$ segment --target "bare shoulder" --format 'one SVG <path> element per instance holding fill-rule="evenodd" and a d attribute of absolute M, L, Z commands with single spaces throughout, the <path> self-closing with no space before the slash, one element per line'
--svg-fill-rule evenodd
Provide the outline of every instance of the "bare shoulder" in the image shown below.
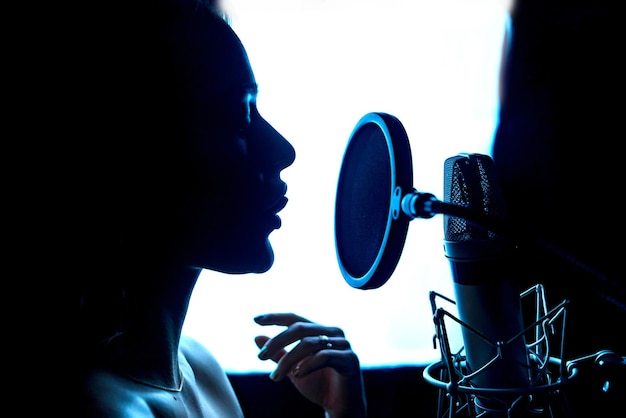
<path fill-rule="evenodd" d="M 187 336 L 182 336 L 180 342 L 179 349 L 194 371 L 198 371 L 213 372 L 219 374 L 225 374 L 217 359 L 213 355 L 206 347 L 191 337 Z"/>
<path fill-rule="evenodd" d="M 138 394 L 135 390 L 129 390 L 129 382 L 125 379 L 107 370 L 98 368 L 91 370 L 83 377 L 79 393 L 80 393 L 77 404 L 78 413 L 77 417 L 91 417 L 96 418 L 103 417 L 114 418 L 121 417 L 138 417 L 151 415 L 150 407 L 143 397 Z"/>
<path fill-rule="evenodd" d="M 187 336 L 183 336 L 180 341 L 179 350 L 185 360 L 190 368 L 198 390 L 201 392 L 204 399 L 213 410 L 221 412 L 220 416 L 244 417 L 237 398 L 229 380 L 225 372 L 218 361 L 208 349 L 193 338 Z"/>
<path fill-rule="evenodd" d="M 231 391 L 232 389 L 225 372 L 217 360 L 207 348 L 193 338 L 187 336 L 183 336 L 179 346 L 179 350 L 191 368 L 198 384 L 203 387 L 215 390 Z"/>
<path fill-rule="evenodd" d="M 187 337 L 182 337 L 179 348 L 179 363 L 184 379 L 184 383 L 181 391 L 169 391 L 138 383 L 108 369 L 95 367 L 84 374 L 77 404 L 78 412 L 75 416 L 79 418 L 123 418 L 162 417 L 166 418 L 201 417 L 242 418 L 243 414 L 237 398 L 226 374 L 212 354 L 203 346 L 196 341 Z"/>
<path fill-rule="evenodd" d="M 78 402 L 79 413 L 75 416 L 82 418 L 151 418 L 155 417 L 170 418 L 211 416 L 205 414 L 203 409 L 189 402 L 188 397 L 195 396 L 193 385 L 185 392 L 176 392 L 163 390 L 137 383 L 111 371 L 101 368 L 94 368 L 85 376 Z"/>

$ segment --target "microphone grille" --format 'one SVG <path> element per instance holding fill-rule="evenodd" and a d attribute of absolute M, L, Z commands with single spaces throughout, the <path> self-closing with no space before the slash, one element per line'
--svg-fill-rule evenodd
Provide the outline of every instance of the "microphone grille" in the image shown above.
<path fill-rule="evenodd" d="M 470 208 L 476 211 L 482 211 L 485 215 L 504 217 L 504 204 L 495 172 L 495 168 L 492 160 L 489 156 L 480 154 L 461 154 L 446 159 L 444 163 L 444 201 Z M 473 225 L 465 219 L 446 215 L 444 221 L 445 241 L 454 241 L 482 240 L 495 238 L 495 233 Z"/>

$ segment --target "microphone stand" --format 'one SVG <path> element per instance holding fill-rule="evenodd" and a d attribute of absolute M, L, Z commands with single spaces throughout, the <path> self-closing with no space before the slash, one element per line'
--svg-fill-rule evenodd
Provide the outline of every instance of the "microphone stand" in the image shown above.
<path fill-rule="evenodd" d="M 536 317 L 534 322 L 508 341 L 493 341 L 437 304 L 438 298 L 455 306 L 455 301 L 431 290 L 429 296 L 436 332 L 433 342 L 439 341 L 441 360 L 428 365 L 422 373 L 426 381 L 439 388 L 438 407 L 438 417 L 454 417 L 461 413 L 471 418 L 480 417 L 527 417 L 531 416 L 570 417 L 574 414 L 562 396 L 561 390 L 584 369 L 589 369 L 589 363 L 602 368 L 607 377 L 602 390 L 607 390 L 613 381 L 624 378 L 626 367 L 626 358 L 607 350 L 567 361 L 563 360 L 568 301 L 564 300 L 548 311 L 543 284 L 537 284 L 519 295 L 524 300 L 534 295 Z M 616 294 L 623 293 L 618 284 L 541 238 L 524 233 L 510 221 L 456 204 L 439 201 L 431 193 L 420 193 L 414 189 L 400 200 L 401 211 L 410 218 L 431 218 L 438 213 L 464 219 L 474 225 L 493 232 L 517 245 L 529 245 L 548 250 L 601 280 L 605 286 L 613 288 Z M 530 385 L 518 388 L 489 388 L 477 386 L 472 380 L 490 367 L 497 367 L 502 358 L 502 353 L 507 345 L 523 335 L 534 335 L 526 342 Z M 495 348 L 495 357 L 478 370 L 468 371 L 463 347 L 453 353 L 448 337 L 447 321 L 462 327 Z M 626 311 L 626 304 L 607 294 L 602 294 L 605 299 Z M 558 355 L 552 355 L 552 339 L 560 333 Z M 489 405 L 498 404 L 501 408 L 489 410 L 485 408 L 480 399 L 489 399 Z"/>

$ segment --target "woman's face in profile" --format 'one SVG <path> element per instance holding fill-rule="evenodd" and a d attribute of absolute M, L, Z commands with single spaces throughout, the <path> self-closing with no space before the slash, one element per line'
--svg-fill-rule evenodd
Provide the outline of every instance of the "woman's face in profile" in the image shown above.
<path fill-rule="evenodd" d="M 257 91 L 256 82 L 245 51 L 239 40 L 225 21 L 206 35 L 210 38 L 203 48 L 202 36 L 195 38 L 197 46 L 191 50 L 207 55 L 199 59 L 196 55 L 189 58 L 194 67 L 191 74 L 197 81 L 188 91 L 191 104 L 188 121 L 189 181 L 183 211 L 180 251 L 192 266 L 230 273 L 265 272 L 273 265 L 273 251 L 268 239 L 270 233 L 281 226 L 280 218 L 275 214 L 286 205 L 286 184 L 280 179 L 280 172 L 294 162 L 295 152 L 290 143 L 259 115 L 256 104 Z"/>

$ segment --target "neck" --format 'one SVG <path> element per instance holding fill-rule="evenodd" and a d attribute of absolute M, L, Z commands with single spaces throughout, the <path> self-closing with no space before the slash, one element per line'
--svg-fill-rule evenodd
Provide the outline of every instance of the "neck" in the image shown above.
<path fill-rule="evenodd" d="M 134 275 L 132 283 L 139 285 L 128 288 L 128 302 L 131 307 L 128 311 L 127 326 L 121 335 L 117 337 L 112 359 L 112 365 L 120 374 L 153 387 L 177 389 L 181 383 L 178 351 L 182 329 L 192 292 L 201 270 L 188 268 L 169 268 L 160 270 L 152 269 L 142 269 Z"/>

